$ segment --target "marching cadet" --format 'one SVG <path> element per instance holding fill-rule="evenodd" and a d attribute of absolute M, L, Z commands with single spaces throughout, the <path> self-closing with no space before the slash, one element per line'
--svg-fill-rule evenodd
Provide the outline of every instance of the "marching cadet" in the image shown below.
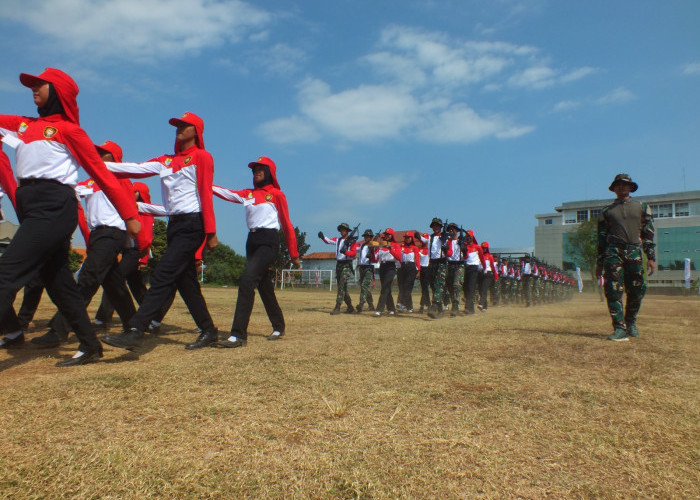
<path fill-rule="evenodd" d="M 404 234 L 404 241 L 401 247 L 402 256 L 401 259 L 401 266 L 398 270 L 397 275 L 399 292 L 397 306 L 398 312 L 413 312 L 413 306 L 412 293 L 417 273 L 420 269 L 420 255 L 418 247 L 414 243 L 413 231 L 409 231 Z"/>
<path fill-rule="evenodd" d="M 420 263 L 419 277 L 421 288 L 421 296 L 419 313 L 422 314 L 425 312 L 425 307 L 429 308 L 431 304 L 430 299 L 430 292 L 431 274 L 429 265 L 430 263 L 430 255 L 428 246 L 419 238 L 416 242 L 419 247 Z"/>
<path fill-rule="evenodd" d="M 521 260 L 520 276 L 521 298 L 521 303 L 524 303 L 526 308 L 531 306 L 531 275 L 532 269 L 529 255 L 525 255 Z"/>
<path fill-rule="evenodd" d="M 465 310 L 467 314 L 475 314 L 475 297 L 476 285 L 480 269 L 485 268 L 485 263 L 482 248 L 475 240 L 473 232 L 470 229 L 465 236 L 465 247 L 463 251 L 465 268 L 464 282 L 463 287 L 466 304 Z"/>
<path fill-rule="evenodd" d="M 214 186 L 214 193 L 223 199 L 245 205 L 246 221 L 249 231 L 246 246 L 246 266 L 241 276 L 231 333 L 228 339 L 219 342 L 219 346 L 227 348 L 245 347 L 247 345 L 248 327 L 253 305 L 256 287 L 274 331 L 266 339 L 272 341 L 280 339 L 285 333 L 285 320 L 274 291 L 270 269 L 278 255 L 280 246 L 278 232 L 282 228 L 293 264 L 298 267 L 300 263 L 295 230 L 289 218 L 289 212 L 286 198 L 279 185 L 276 174 L 276 165 L 270 158 L 261 156 L 255 161 L 248 164 L 253 174 L 254 189 L 234 191 Z"/>
<path fill-rule="evenodd" d="M 484 262 L 484 266 L 481 272 L 480 297 L 479 309 L 484 313 L 488 308 L 488 300 L 487 296 L 490 290 L 494 288 L 499 279 L 498 271 L 495 265 L 495 260 L 489 249 L 489 243 L 485 241 L 481 243 Z"/>
<path fill-rule="evenodd" d="M 459 226 L 454 223 L 449 223 L 447 229 L 449 236 L 447 243 L 446 257 L 447 263 L 447 270 L 445 284 L 446 292 L 449 296 L 452 307 L 449 316 L 454 317 L 458 315 L 460 300 L 460 285 L 461 271 L 463 263 L 462 244 L 459 238 Z"/>
<path fill-rule="evenodd" d="M 325 243 L 330 245 L 334 245 L 336 250 L 336 271 L 337 295 L 335 308 L 331 311 L 330 315 L 335 315 L 340 314 L 341 306 L 344 300 L 347 306 L 346 313 L 354 313 L 351 299 L 348 290 L 348 285 L 350 278 L 353 274 L 353 263 L 357 250 L 356 242 L 348 239 L 350 228 L 347 223 L 342 223 L 336 227 L 341 237 L 328 238 L 324 236 L 323 232 L 318 233 L 319 238 Z"/>
<path fill-rule="evenodd" d="M 359 281 L 360 283 L 360 295 L 358 304 L 354 311 L 361 313 L 365 305 L 366 303 L 368 310 L 374 310 L 374 303 L 372 294 L 372 290 L 374 278 L 374 263 L 376 262 L 374 253 L 370 244 L 374 237 L 374 232 L 370 229 L 366 229 L 362 235 L 364 242 L 359 246 L 358 257 L 358 264 L 360 275 Z"/>
<path fill-rule="evenodd" d="M 134 237 L 140 229 L 134 197 L 125 193 L 116 179 L 105 167 L 92 142 L 79 124 L 79 109 L 77 103 L 78 86 L 68 74 L 53 68 L 47 68 L 39 75 L 20 74 L 20 80 L 23 85 L 32 89 L 34 101 L 38 108 L 39 118 L 0 115 L 0 133 L 15 143 L 17 163 L 16 172 L 19 182 L 16 197 L 20 227 L 0 260 L 0 318 L 14 317 L 12 305 L 16 293 L 38 271 L 51 298 L 68 321 L 80 341 L 77 353 L 70 359 L 59 362 L 58 366 L 79 365 L 102 358 L 102 347 L 96 336 L 87 313 L 84 300 L 68 266 L 68 259 L 71 236 L 77 225 L 78 211 L 74 188 L 78 180 L 78 170 L 81 165 L 106 194 L 125 223 L 126 231 Z M 21 329 L 0 341 L 4 347 L 9 343 L 21 343 L 24 338 Z"/>
<path fill-rule="evenodd" d="M 623 341 L 631 337 L 639 337 L 636 321 L 646 289 L 642 253 L 646 254 L 648 275 L 652 275 L 656 268 L 653 219 L 648 205 L 632 199 L 629 194 L 636 191 L 639 186 L 626 174 L 618 174 L 608 188 L 617 195 L 616 200 L 602 211 L 598 219 L 598 250 L 596 276 L 604 276 L 606 297 L 614 331 L 607 339 L 615 341 Z M 627 296 L 624 314 L 621 300 L 623 288 Z"/>
<path fill-rule="evenodd" d="M 395 315 L 396 310 L 392 293 L 392 287 L 393 281 L 396 275 L 396 265 L 401 261 L 402 255 L 400 246 L 395 240 L 395 231 L 391 228 L 387 228 L 382 234 L 382 243 L 374 249 L 376 261 L 380 263 L 379 273 L 381 285 L 380 296 L 374 316 L 380 317 L 386 305 L 389 315 Z"/>
<path fill-rule="evenodd" d="M 177 289 L 201 332 L 195 341 L 186 345 L 185 349 L 197 349 L 205 347 L 216 347 L 218 342 L 218 331 L 210 315 L 197 278 L 195 254 L 206 238 L 208 249 L 213 250 L 218 244 L 212 196 L 212 188 L 214 165 L 212 155 L 205 150 L 203 136 L 204 124 L 202 119 L 193 113 L 186 112 L 181 118 L 170 118 L 169 124 L 176 127 L 175 154 L 163 155 L 144 163 L 111 163 L 107 166 L 120 177 L 142 178 L 157 175 L 161 177 L 162 200 L 169 216 L 168 229 L 168 246 L 151 278 L 150 286 L 138 310 L 129 321 L 130 329 L 121 335 L 103 337 L 104 343 L 132 351 L 142 345 L 145 331 L 172 294 L 173 287 Z"/>
<path fill-rule="evenodd" d="M 431 220 L 430 227 L 433 232 L 431 235 L 418 233 L 414 233 L 414 237 L 421 240 L 423 244 L 428 246 L 429 252 L 429 260 L 431 287 L 433 292 L 432 303 L 428 311 L 428 316 L 434 319 L 441 317 L 444 313 L 443 308 L 445 288 L 445 282 L 447 266 L 445 253 L 447 249 L 443 249 L 442 233 L 443 221 L 436 217 Z"/>

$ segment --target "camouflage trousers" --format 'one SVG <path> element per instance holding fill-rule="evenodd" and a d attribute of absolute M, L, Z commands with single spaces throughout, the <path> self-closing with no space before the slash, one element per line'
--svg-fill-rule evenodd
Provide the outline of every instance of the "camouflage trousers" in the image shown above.
<path fill-rule="evenodd" d="M 431 279 L 431 287 L 433 294 L 433 305 L 437 305 L 442 308 L 444 297 L 447 265 L 445 261 L 437 261 L 431 260 L 429 264 Z"/>
<path fill-rule="evenodd" d="M 461 262 L 448 262 L 447 265 L 445 284 L 446 289 L 445 294 L 449 299 L 452 304 L 453 310 L 458 311 L 461 299 L 460 295 L 461 285 L 463 278 L 463 270 L 464 268 Z M 445 300 L 445 304 L 447 304 L 447 300 Z"/>
<path fill-rule="evenodd" d="M 374 276 L 374 266 L 360 266 L 360 289 L 359 306 L 363 306 L 366 302 L 370 309 L 374 309 L 374 305 L 372 291 Z"/>
<path fill-rule="evenodd" d="M 353 269 L 351 261 L 344 262 L 338 261 L 336 267 L 337 295 L 336 302 L 336 306 L 340 306 L 344 301 L 349 308 L 352 304 L 351 299 L 348 293 L 348 284 L 353 274 Z"/>
<path fill-rule="evenodd" d="M 628 325 L 634 324 L 646 291 L 646 283 L 644 279 L 644 271 L 641 247 L 631 245 L 624 247 L 608 245 L 605 251 L 603 263 L 605 286 L 605 295 L 614 328 L 624 328 Z M 625 309 L 623 314 L 622 297 L 623 289 L 627 296 Z"/>

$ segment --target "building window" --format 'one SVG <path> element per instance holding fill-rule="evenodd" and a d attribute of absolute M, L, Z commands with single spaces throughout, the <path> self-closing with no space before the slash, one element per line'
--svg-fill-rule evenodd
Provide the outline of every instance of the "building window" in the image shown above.
<path fill-rule="evenodd" d="M 655 218 L 668 218 L 672 217 L 673 211 L 673 205 L 670 203 L 666 204 L 652 204 L 651 206 L 652 216 Z"/>
<path fill-rule="evenodd" d="M 689 205 L 686 201 L 682 203 L 676 203 L 675 206 L 675 216 L 678 217 L 689 216 Z"/>
<path fill-rule="evenodd" d="M 578 210 L 577 213 L 577 218 L 576 222 L 580 223 L 588 220 L 588 210 Z"/>
<path fill-rule="evenodd" d="M 551 219 L 545 219 L 545 225 L 551 225 L 553 224 L 553 220 Z"/>
<path fill-rule="evenodd" d="M 602 209 L 591 209 L 590 212 L 590 217 L 591 219 L 599 217 L 602 211 Z"/>

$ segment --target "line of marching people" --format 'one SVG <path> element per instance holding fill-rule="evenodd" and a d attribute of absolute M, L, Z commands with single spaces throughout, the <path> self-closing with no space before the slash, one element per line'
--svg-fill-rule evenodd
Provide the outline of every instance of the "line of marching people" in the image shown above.
<path fill-rule="evenodd" d="M 231 190 L 213 185 L 214 160 L 204 147 L 204 121 L 191 112 L 168 121 L 176 129 L 174 154 L 163 154 L 143 163 L 123 163 L 121 147 L 109 140 L 97 147 L 79 125 L 78 86 L 70 76 L 55 68 L 46 68 L 40 75 L 20 74 L 20 82 L 31 90 L 39 117 L 0 114 L 0 134 L 3 143 L 16 151 L 14 171 L 6 154 L 0 150 L 0 183 L 15 208 L 20 226 L 0 260 L 0 348 L 20 347 L 25 341 L 26 326 L 14 311 L 14 300 L 18 291 L 25 286 L 25 302 L 44 287 L 58 309 L 46 334 L 31 339 L 31 344 L 51 349 L 66 341 L 70 331 L 74 331 L 80 343 L 73 357 L 57 362 L 58 366 L 81 365 L 103 357 L 103 343 L 132 351 L 142 346 L 146 334 L 161 322 L 176 293 L 180 294 L 200 332 L 186 348 L 220 347 L 233 348 L 245 346 L 255 289 L 259 291 L 273 329 L 267 340 L 277 340 L 285 334 L 284 318 L 271 284 L 269 269 L 279 250 L 278 230 L 283 230 L 291 258 L 298 266 L 299 260 L 294 229 L 290 221 L 286 199 L 278 184 L 275 163 L 265 156 L 247 164 L 253 175 L 253 189 Z M 247 264 L 241 278 L 230 337 L 220 339 L 197 280 L 197 264 L 204 249 L 213 250 L 218 244 L 213 206 L 213 195 L 244 206 L 249 233 L 246 248 Z M 138 270 L 143 267 L 151 243 L 154 214 L 168 218 L 167 247 L 151 277 L 148 290 L 139 279 Z M 122 333 L 98 338 L 86 308 L 101 285 L 106 299 L 101 306 L 101 321 L 106 321 L 115 309 L 123 325 Z M 76 280 L 67 266 L 71 237 L 78 224 L 84 236 L 88 252 Z M 159 176 L 163 205 L 151 205 L 146 185 L 129 180 Z M 79 182 L 80 169 L 86 172 L 90 178 Z M 36 310 L 35 302 L 27 305 Z"/>
<path fill-rule="evenodd" d="M 335 246 L 337 295 L 331 315 L 340 314 L 344 302 L 346 313 L 361 312 L 366 308 L 380 317 L 386 309 L 389 317 L 401 313 L 426 313 L 435 320 L 448 312 L 451 317 L 459 315 L 461 301 L 463 296 L 465 315 L 475 314 L 476 308 L 483 312 L 488 311 L 490 295 L 492 305 L 521 304 L 528 306 L 570 298 L 573 292 L 574 280 L 555 267 L 543 264 L 528 256 L 510 262 L 504 257 L 499 259 L 491 253 L 488 241 L 479 244 L 472 230 L 467 230 L 453 222 L 444 224 L 440 218 L 433 218 L 430 224 L 431 233 L 405 232 L 402 243 L 397 242 L 393 228 L 388 228 L 376 234 L 371 230 L 364 231 L 360 242 L 357 227 L 353 229 L 345 222 L 337 226 L 338 237 L 327 237 L 322 231 L 317 234 L 324 243 Z M 355 273 L 353 265 L 356 258 L 359 272 L 360 298 L 354 308 L 347 288 Z M 372 291 L 374 284 L 376 263 L 379 268 L 380 294 L 375 308 Z M 414 309 L 412 293 L 417 278 L 420 282 L 421 296 L 418 310 Z M 392 288 L 395 277 L 398 282 L 398 298 L 394 301 Z"/>

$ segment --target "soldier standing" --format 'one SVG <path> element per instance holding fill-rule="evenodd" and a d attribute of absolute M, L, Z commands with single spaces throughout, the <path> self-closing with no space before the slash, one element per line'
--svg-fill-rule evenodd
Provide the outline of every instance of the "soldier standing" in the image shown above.
<path fill-rule="evenodd" d="M 330 314 L 333 315 L 339 314 L 342 303 L 345 302 L 347 306 L 346 313 L 353 313 L 354 309 L 348 291 L 348 283 L 353 273 L 353 269 L 352 264 L 356 254 L 357 246 L 354 241 L 348 242 L 348 236 L 350 232 L 350 226 L 346 223 L 342 223 L 336 227 L 341 237 L 329 238 L 325 237 L 322 231 L 318 233 L 319 238 L 327 244 L 335 246 L 336 252 L 336 266 L 337 296 L 335 308 Z"/>
<path fill-rule="evenodd" d="M 430 227 L 433 232 L 431 235 L 415 232 L 414 237 L 421 240 L 423 244 L 428 246 L 429 256 L 430 260 L 429 265 L 431 281 L 431 286 L 433 293 L 432 305 L 429 307 L 428 314 L 433 319 L 443 316 L 443 304 L 445 287 L 446 269 L 447 268 L 445 250 L 443 250 L 442 220 L 436 217 L 432 219 Z"/>
<path fill-rule="evenodd" d="M 598 252 L 596 276 L 604 276 L 606 297 L 614 331 L 607 339 L 615 341 L 624 341 L 631 337 L 639 337 L 639 332 L 636 326 L 636 320 L 646 288 L 642 251 L 647 255 L 647 271 L 650 276 L 656 269 L 653 219 L 648 205 L 632 199 L 628 194 L 636 191 L 638 187 L 627 174 L 618 174 L 608 189 L 617 195 L 616 200 L 603 210 L 598 220 Z M 624 313 L 621 300 L 623 287 L 627 295 Z"/>
<path fill-rule="evenodd" d="M 370 310 L 374 310 L 373 296 L 371 291 L 374 279 L 374 255 L 370 243 L 374 237 L 374 232 L 370 229 L 366 229 L 363 234 L 364 242 L 359 246 L 358 260 L 358 264 L 360 272 L 360 295 L 359 302 L 355 310 L 359 313 L 362 312 L 365 302 Z"/>

